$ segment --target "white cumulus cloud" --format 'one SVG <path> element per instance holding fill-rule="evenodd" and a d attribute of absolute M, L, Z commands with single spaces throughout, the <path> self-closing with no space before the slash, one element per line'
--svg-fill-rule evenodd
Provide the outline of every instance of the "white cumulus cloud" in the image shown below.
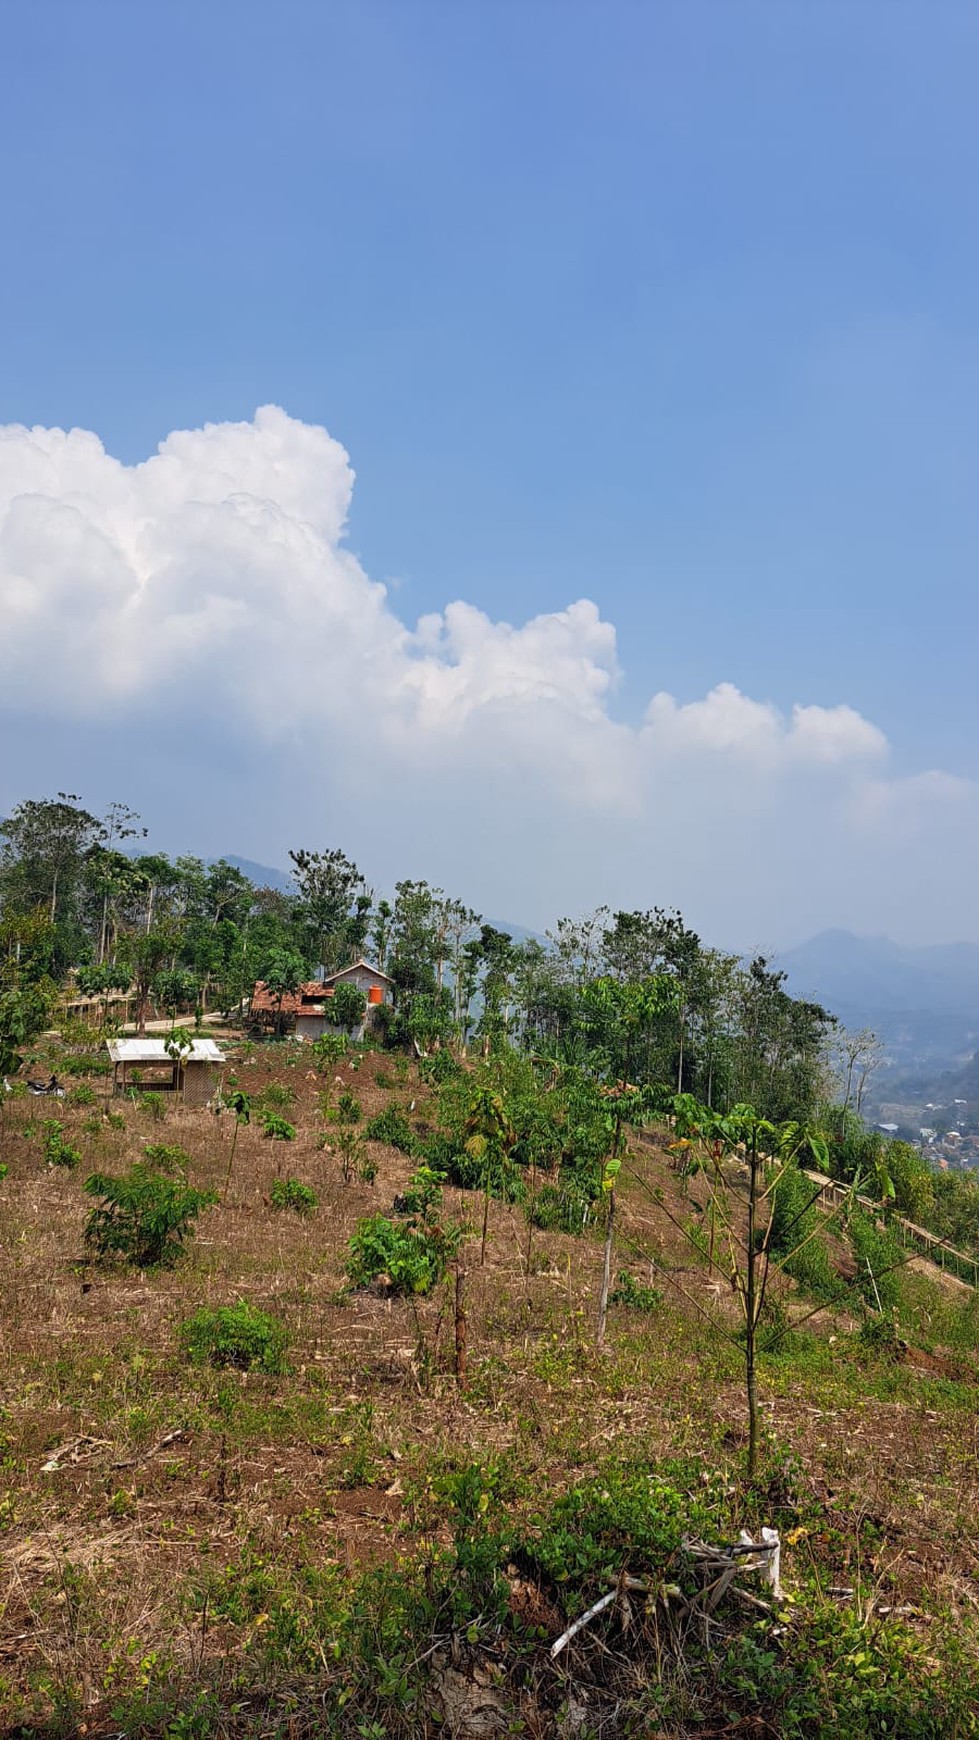
<path fill-rule="evenodd" d="M 638 726 L 622 724 L 613 711 L 618 668 L 615 630 L 587 598 L 518 625 L 495 620 L 461 599 L 409 625 L 342 542 L 355 477 L 347 453 L 328 433 L 266 405 L 252 421 L 174 432 L 141 465 L 121 465 L 91 432 L 0 427 L 0 709 L 11 719 L 63 724 L 65 750 L 123 726 L 133 765 L 126 798 L 141 800 L 141 758 L 166 716 L 182 721 L 184 753 L 189 736 L 261 765 L 245 842 L 238 808 L 224 815 L 219 784 L 203 800 L 192 779 L 182 784 L 186 843 L 210 827 L 201 849 L 250 850 L 283 856 L 276 829 L 311 842 L 324 809 L 388 858 L 376 871 L 386 876 L 402 867 L 378 820 L 379 807 L 396 821 L 417 873 L 473 879 L 497 908 L 535 921 L 592 898 L 696 904 L 740 934 L 774 912 L 784 924 L 838 920 L 849 880 L 838 867 L 896 814 L 962 812 L 962 783 L 931 773 L 914 785 L 887 778 L 884 734 L 852 707 L 797 704 L 788 715 L 724 680 L 701 699 L 656 692 Z M 820 878 L 793 840 L 806 812 L 834 866 Z M 758 854 L 758 818 L 771 818 L 764 855 Z M 46 787 L 63 783 L 49 751 Z M 172 789 L 169 826 L 179 825 Z"/>

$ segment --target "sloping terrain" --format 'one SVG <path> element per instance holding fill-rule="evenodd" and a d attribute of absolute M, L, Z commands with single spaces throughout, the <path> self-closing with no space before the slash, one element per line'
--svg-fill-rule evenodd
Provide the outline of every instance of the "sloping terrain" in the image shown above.
<path fill-rule="evenodd" d="M 415 1065 L 371 1052 L 316 1072 L 301 1046 L 238 1047 L 235 1085 L 258 1101 L 270 1088 L 296 1139 L 267 1138 L 257 1116 L 236 1131 L 232 1115 L 108 1101 L 102 1078 L 87 1078 L 94 1105 L 9 1098 L 3 1109 L 0 1260 L 4 1313 L 0 1726 L 9 1734 L 273 1735 L 682 1734 L 966 1733 L 974 1676 L 979 1526 L 974 1295 L 944 1293 L 925 1273 L 905 1276 L 900 1339 L 873 1340 L 855 1292 L 775 1343 L 760 1376 L 767 1437 L 762 1473 L 751 1487 L 742 1480 L 746 1414 L 734 1295 L 702 1257 L 705 1197 L 699 1180 L 683 1180 L 656 1136 L 635 1140 L 620 1183 L 616 1264 L 632 1303 L 613 1302 L 605 1350 L 595 1349 L 602 1234 L 533 1231 L 519 1205 L 491 1201 L 485 1265 L 479 1262 L 480 1195 L 447 1188 L 441 1215 L 471 1227 L 461 1258 L 468 1372 L 458 1382 L 454 1276 L 424 1297 L 345 1287 L 348 1241 L 361 1217 L 390 1212 L 416 1164 L 386 1143 L 363 1147 L 373 1182 L 351 1174 L 321 1096 L 355 1095 L 364 1121 L 393 1104 L 418 1128 L 435 1115 Z M 218 1194 L 179 1263 L 157 1270 L 90 1261 L 83 1241 L 89 1171 L 119 1172 L 149 1144 L 183 1148 L 192 1185 Z M 775 1613 L 757 1583 L 711 1612 L 695 1599 L 678 1545 L 684 1532 L 719 1540 L 779 1526 L 788 1606 Z M 180 1328 L 196 1310 L 244 1301 L 279 1319 L 289 1332 L 288 1369 L 272 1373 L 190 1362 Z M 551 1660 L 556 1635 L 623 1572 L 641 1583 Z M 314 1189 L 319 1205 L 308 1219 L 271 1207 L 274 1179 L 289 1175 Z M 77 1166 L 46 1164 L 43 1118 L 56 1113 Z M 777 1297 L 783 1315 L 811 1307 L 791 1283 Z"/>

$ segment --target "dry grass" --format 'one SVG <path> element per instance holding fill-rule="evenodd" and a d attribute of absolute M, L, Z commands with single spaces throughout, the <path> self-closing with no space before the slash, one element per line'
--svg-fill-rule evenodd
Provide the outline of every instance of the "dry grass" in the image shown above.
<path fill-rule="evenodd" d="M 0 1639 L 0 1722 L 46 1721 L 70 1688 L 93 1733 L 116 1692 L 135 1683 L 157 1651 L 194 1673 L 252 1647 L 253 1626 L 203 1617 L 193 1595 L 224 1567 L 260 1559 L 285 1579 L 310 1564 L 342 1574 L 397 1559 L 439 1525 L 430 1498 L 432 1471 L 466 1457 L 507 1457 L 526 1480 L 527 1505 L 583 1476 L 614 1451 L 650 1456 L 691 1449 L 720 1464 L 739 1456 L 746 1421 L 736 1353 L 678 1292 L 650 1319 L 614 1312 L 608 1352 L 598 1357 L 592 1343 L 602 1254 L 597 1239 L 535 1233 L 532 1274 L 525 1274 L 526 1222 L 517 1210 L 493 1203 L 488 1263 L 479 1269 L 477 1239 L 467 1247 L 471 1387 L 462 1395 L 453 1377 L 449 1289 L 412 1305 L 367 1293 L 342 1298 L 346 1242 L 360 1216 L 389 1208 L 413 1169 L 408 1158 L 375 1143 L 376 1183 L 343 1182 L 337 1157 L 317 1145 L 324 1128 L 316 1106 L 324 1085 L 350 1087 L 368 1117 L 390 1103 L 427 1111 L 417 1077 L 378 1088 L 375 1057 L 317 1075 L 276 1048 L 273 1075 L 262 1057 L 238 1066 L 239 1085 L 255 1096 L 273 1079 L 293 1088 L 296 1142 L 268 1141 L 256 1121 L 239 1131 L 229 1200 L 206 1213 L 186 1258 L 171 1271 L 141 1273 L 83 1261 L 84 1178 L 90 1170 L 121 1168 L 149 1142 L 179 1143 L 191 1157 L 190 1182 L 223 1192 L 233 1120 L 174 1108 L 162 1124 L 124 1103 L 125 1130 L 82 1131 L 93 1110 L 19 1100 L 6 1105 L 2 1144 L 10 1172 L 0 1187 L 0 1282 L 3 1298 Z M 866 1377 L 842 1351 L 849 1320 L 826 1321 L 807 1360 L 771 1360 L 763 1384 L 772 1439 L 799 1458 L 825 1521 L 799 1538 L 798 1554 L 832 1563 L 840 1583 L 868 1573 L 888 1600 L 970 1613 L 979 1565 L 979 1449 L 968 1384 L 906 1365 Z M 242 1299 L 277 1313 L 290 1328 L 292 1373 L 281 1379 L 188 1366 L 180 1351 L 179 1326 L 196 1307 Z M 620 1216 L 625 1249 L 647 1252 L 708 1310 L 728 1310 L 687 1244 L 642 1191 L 625 1189 Z M 47 1167 L 24 1125 L 52 1110 L 85 1156 L 77 1173 Z M 268 1209 L 268 1188 L 278 1171 L 314 1187 L 321 1205 L 310 1221 Z M 643 1142 L 634 1164 L 660 1188 L 680 1221 L 693 1213 L 662 1152 Z M 464 1192 L 445 1193 L 449 1216 L 477 1221 L 480 1205 Z"/>

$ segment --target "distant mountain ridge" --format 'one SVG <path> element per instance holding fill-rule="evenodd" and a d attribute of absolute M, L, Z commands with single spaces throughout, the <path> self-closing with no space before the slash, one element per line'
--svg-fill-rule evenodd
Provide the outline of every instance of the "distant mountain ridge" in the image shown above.
<path fill-rule="evenodd" d="M 788 973 L 789 987 L 796 995 L 814 996 L 838 1013 L 854 1008 L 899 1014 L 913 1011 L 962 1016 L 979 1021 L 979 945 L 971 943 L 905 946 L 883 937 L 864 937 L 838 929 L 827 930 L 779 956 L 778 965 Z"/>
<path fill-rule="evenodd" d="M 240 856 L 225 854 L 222 860 L 240 871 L 257 887 L 268 887 L 283 893 L 295 893 L 295 886 L 290 873 Z"/>

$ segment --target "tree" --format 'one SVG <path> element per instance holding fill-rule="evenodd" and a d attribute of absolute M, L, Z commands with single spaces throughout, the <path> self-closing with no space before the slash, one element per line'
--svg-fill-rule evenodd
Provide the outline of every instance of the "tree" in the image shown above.
<path fill-rule="evenodd" d="M 395 983 L 397 1005 L 403 1015 L 409 1014 L 414 997 L 433 992 L 436 988 L 435 964 L 438 950 L 436 922 L 436 893 L 426 881 L 401 880 L 396 884 L 394 906 L 391 914 L 389 932 L 390 944 L 389 971 Z"/>
<path fill-rule="evenodd" d="M 812 1228 L 802 1229 L 807 1213 L 819 1199 L 819 1187 L 814 1185 L 800 1208 L 788 1222 L 774 1213 L 779 1186 L 804 1153 L 823 1171 L 829 1162 L 824 1134 L 794 1119 L 778 1124 L 761 1116 L 750 1104 L 737 1104 L 725 1115 L 716 1114 L 687 1094 L 673 1100 L 676 1135 L 706 1180 L 710 1201 L 711 1240 L 708 1257 L 712 1269 L 719 1266 L 713 1239 L 719 1227 L 728 1262 L 728 1278 L 741 1306 L 745 1386 L 749 1425 L 747 1472 L 749 1482 L 755 1478 L 758 1450 L 757 1360 L 760 1329 L 772 1273 L 784 1268 L 816 1234 Z M 725 1161 L 744 1158 L 748 1178 L 743 1186 L 725 1170 Z M 772 1238 L 778 1228 L 781 1248 L 776 1252 Z M 708 1315 L 699 1301 L 693 1300 L 698 1310 Z M 793 1241 L 793 1228 L 801 1229 Z"/>
<path fill-rule="evenodd" d="M 251 1097 L 243 1090 L 236 1090 L 230 1094 L 224 1102 L 233 1113 L 235 1120 L 230 1148 L 229 1159 L 222 1200 L 226 1202 L 230 1186 L 236 1145 L 239 1131 L 242 1126 L 250 1123 L 251 1115 Z"/>
<path fill-rule="evenodd" d="M 16 984 L 3 985 L 0 981 L 0 1075 L 16 1072 L 23 1062 L 21 1047 L 26 1046 L 44 1030 L 50 1015 L 51 995 L 40 985 L 20 986 Z"/>
<path fill-rule="evenodd" d="M 181 1007 L 195 1002 L 198 990 L 197 984 L 192 974 L 182 967 L 174 967 L 159 973 L 153 981 L 152 988 L 153 998 L 157 1007 L 165 1010 L 174 1020 Z"/>
<path fill-rule="evenodd" d="M 817 1107 L 827 1036 L 835 1025 L 834 1018 L 819 1004 L 791 997 L 784 989 L 786 973 L 772 969 L 766 957 L 759 955 L 740 973 L 735 998 L 732 1056 L 732 1090 L 737 1102 L 754 1104 L 761 1113 L 777 1122 L 792 1118 L 811 1119 Z"/>
<path fill-rule="evenodd" d="M 82 938 L 78 923 L 77 898 L 86 852 L 101 839 L 102 826 L 96 817 L 81 807 L 76 794 L 61 792 L 52 800 L 26 800 L 16 806 L 7 819 L 0 823 L 0 837 L 5 843 L 0 854 L 0 902 L 4 909 L 24 914 L 44 906 L 55 934 L 54 967 L 58 977 L 77 955 Z"/>
<path fill-rule="evenodd" d="M 584 1025 L 603 1073 L 610 1075 L 624 1087 L 630 1082 L 645 1040 L 662 1016 L 674 1012 L 677 1005 L 676 985 L 667 975 L 658 974 L 637 983 L 622 982 L 607 975 L 589 983 L 581 990 L 580 1001 Z"/>
<path fill-rule="evenodd" d="M 89 856 L 96 852 L 115 864 L 115 876 L 105 875 L 103 879 L 103 901 L 96 960 L 101 964 L 105 960 L 110 899 L 115 884 L 125 879 L 129 864 L 126 856 L 115 849 L 114 842 L 147 837 L 148 829 L 139 826 L 141 817 L 127 805 L 113 801 L 102 819 L 98 846 L 93 848 Z M 125 869 L 120 869 L 120 859 Z"/>
<path fill-rule="evenodd" d="M 306 954 L 331 972 L 347 964 L 358 947 L 362 947 L 371 903 L 360 869 L 339 848 L 323 852 L 313 852 L 303 849 L 290 851 L 294 878 L 299 892 L 298 915 L 306 936 Z"/>
<path fill-rule="evenodd" d="M 842 1093 L 840 1112 L 841 1135 L 845 1127 L 846 1115 L 852 1105 L 859 1117 L 869 1079 L 882 1064 L 884 1048 L 878 1036 L 869 1028 L 851 1031 L 841 1026 L 836 1030 L 833 1059 Z"/>
<path fill-rule="evenodd" d="M 484 1042 L 484 1051 L 487 1056 L 491 1049 L 504 1043 L 509 1030 L 512 994 L 511 976 L 517 961 L 517 950 L 511 935 L 483 922 L 478 938 L 468 945 L 467 951 L 473 963 L 482 968 L 483 1011 L 479 1026 Z"/>
<path fill-rule="evenodd" d="M 109 995 L 114 990 L 124 992 L 128 990 L 131 982 L 131 975 L 127 967 L 105 963 L 99 966 L 78 968 L 76 975 L 76 986 L 83 996 L 100 996 L 102 1001 L 101 1026 L 105 1027 L 108 1017 Z"/>
<path fill-rule="evenodd" d="M 147 1012 L 152 984 L 166 962 L 173 956 L 179 940 L 179 926 L 172 921 L 165 921 L 143 934 L 130 935 L 120 940 L 119 959 L 131 972 L 136 1002 L 135 1017 L 138 1033 L 145 1033 Z"/>
<path fill-rule="evenodd" d="M 342 982 L 335 987 L 333 996 L 326 1001 L 325 1006 L 327 1019 L 331 1025 L 347 1030 L 356 1029 L 364 1019 L 367 1005 L 365 994 L 354 984 Z"/>
<path fill-rule="evenodd" d="M 515 1139 L 515 1131 L 506 1111 L 502 1095 L 485 1085 L 476 1085 L 470 1096 L 464 1128 L 466 1154 L 482 1164 L 484 1183 L 484 1202 L 480 1254 L 481 1267 L 485 1262 L 490 1194 L 493 1182 L 502 1180 L 505 1158 Z"/>
<path fill-rule="evenodd" d="M 262 974 L 266 989 L 277 1001 L 275 1028 L 277 1036 L 281 1036 L 283 1024 L 282 1009 L 284 997 L 295 993 L 304 979 L 305 969 L 303 959 L 294 951 L 283 948 L 274 948 L 267 954 Z"/>

